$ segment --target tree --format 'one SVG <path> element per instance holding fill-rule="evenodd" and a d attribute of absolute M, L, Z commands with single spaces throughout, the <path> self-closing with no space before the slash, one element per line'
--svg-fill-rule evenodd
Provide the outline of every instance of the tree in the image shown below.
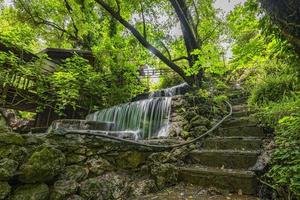
<path fill-rule="evenodd" d="M 281 29 L 282 34 L 293 44 L 299 56 L 300 56 L 300 23 L 299 19 L 300 13 L 299 6 L 300 8 L 300 1 L 296 0 L 287 0 L 283 1 L 277 0 L 261 0 L 262 5 L 263 7 L 271 17 L 272 21 L 279 25 Z"/>
<path fill-rule="evenodd" d="M 199 53 L 193 53 L 196 49 L 200 50 L 208 41 L 216 39 L 216 33 L 220 33 L 220 21 L 216 16 L 217 11 L 212 7 L 213 1 L 193 0 L 166 0 L 160 1 L 156 0 L 136 1 L 118 0 L 114 1 L 110 0 L 86 0 L 82 1 L 68 0 L 61 1 L 53 0 L 48 1 L 40 0 L 36 1 L 30 0 L 15 0 L 16 7 L 20 15 L 20 19 L 42 29 L 45 35 L 48 34 L 47 42 L 64 47 L 69 46 L 84 49 L 98 49 L 99 42 L 107 42 L 108 37 L 102 38 L 106 34 L 113 39 L 114 35 L 122 36 L 122 40 L 132 38 L 119 26 L 118 21 L 137 39 L 137 42 L 151 52 L 165 64 L 181 76 L 187 82 L 192 85 L 199 85 L 203 77 L 204 70 L 198 63 L 196 68 L 194 66 L 199 57 Z M 178 24 L 181 28 L 182 36 L 175 35 L 170 34 L 171 27 Z M 194 67 L 192 74 L 189 69 Z M 178 44 L 183 41 L 184 46 Z"/>

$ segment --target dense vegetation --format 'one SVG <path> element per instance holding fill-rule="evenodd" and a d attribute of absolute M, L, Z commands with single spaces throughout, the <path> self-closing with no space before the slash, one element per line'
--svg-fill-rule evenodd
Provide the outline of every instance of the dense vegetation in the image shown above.
<path fill-rule="evenodd" d="M 299 198 L 300 192 L 300 181 L 299 177 L 300 171 L 300 151 L 299 146 L 300 120 L 300 99 L 299 66 L 299 59 L 292 46 L 281 33 L 280 29 L 271 23 L 269 17 L 264 15 L 255 2 L 247 1 L 246 5 L 237 7 L 228 17 L 228 24 L 230 28 L 232 37 L 235 41 L 232 46 L 233 58 L 230 64 L 235 79 L 240 81 L 250 95 L 249 100 L 249 104 L 258 111 L 257 117 L 264 126 L 274 129 L 275 137 L 275 149 L 273 153 L 270 169 L 265 178 L 268 185 L 277 191 L 279 195 L 285 199 Z"/>
<path fill-rule="evenodd" d="M 156 1 L 152 0 L 142 1 L 119 0 L 115 1 L 89 0 L 82 1 L 68 0 L 61 1 L 57 0 L 14 0 L 12 6 L 0 6 L 0 41 L 12 46 L 16 46 L 36 53 L 45 47 L 72 48 L 91 50 L 96 58 L 96 65 L 92 66 L 85 60 L 78 56 L 68 59 L 49 76 L 43 76 L 41 58 L 26 64 L 11 54 L 0 53 L 0 64 L 9 63 L 14 71 L 36 80 L 34 87 L 37 94 L 44 102 L 41 106 L 49 105 L 62 114 L 67 105 L 76 109 L 84 108 L 90 111 L 128 101 L 137 94 L 141 93 L 148 89 L 144 80 L 140 80 L 137 72 L 140 67 L 150 66 L 154 68 L 172 68 L 176 73 L 160 79 L 159 84 L 150 86 L 156 89 L 176 84 L 183 79 L 192 85 L 201 86 L 199 93 L 203 96 L 216 91 L 211 90 L 212 85 L 219 89 L 226 89 L 226 83 L 239 83 L 249 95 L 249 103 L 257 112 L 256 116 L 263 125 L 275 131 L 275 147 L 270 168 L 264 179 L 265 183 L 276 191 L 278 195 L 287 199 L 300 197 L 300 108 L 299 57 L 289 39 L 266 13 L 256 0 L 247 0 L 245 4 L 237 6 L 225 19 L 220 18 L 219 11 L 214 8 L 212 0 L 206 1 L 193 0 L 181 1 L 172 0 Z M 232 58 L 225 62 L 224 57 L 227 50 L 221 44 L 229 40 L 231 45 Z M 9 71 L 1 70 L 1 84 L 7 83 L 4 74 Z M 179 26 L 182 32 L 174 33 L 174 26 Z"/>

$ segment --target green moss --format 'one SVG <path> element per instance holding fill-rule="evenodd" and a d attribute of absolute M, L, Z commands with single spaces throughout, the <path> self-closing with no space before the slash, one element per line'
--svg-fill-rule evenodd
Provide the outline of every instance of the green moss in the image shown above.
<path fill-rule="evenodd" d="M 35 184 L 33 185 L 26 185 L 18 187 L 14 192 L 11 198 L 11 200 L 45 200 L 48 198 L 49 192 L 48 186 L 45 184 Z"/>
<path fill-rule="evenodd" d="M 0 159 L 7 158 L 15 160 L 19 162 L 20 163 L 24 161 L 27 157 L 28 156 L 28 152 L 26 148 L 18 146 L 19 145 L 7 145 L 3 146 L 0 146 Z"/>
<path fill-rule="evenodd" d="M 3 200 L 7 197 L 11 190 L 11 186 L 6 182 L 0 182 L 0 200 Z"/>
<path fill-rule="evenodd" d="M 117 167 L 127 169 L 132 169 L 137 167 L 144 163 L 146 159 L 146 155 L 145 154 L 141 152 L 131 151 L 126 151 L 128 152 L 121 153 L 116 159 L 116 161 Z"/>
<path fill-rule="evenodd" d="M 14 176 L 16 171 L 18 167 L 18 162 L 15 161 L 10 159 L 5 158 L 5 159 L 0 160 L 0 180 L 8 180 Z"/>
<path fill-rule="evenodd" d="M 45 182 L 53 180 L 54 177 L 60 173 L 63 169 L 65 165 L 65 158 L 64 154 L 60 151 L 54 148 L 49 146 L 44 146 L 46 147 L 42 147 L 34 152 L 27 162 L 20 167 L 20 173 L 21 171 L 20 180 L 23 182 L 28 183 Z"/>
<path fill-rule="evenodd" d="M 1 133 L 0 136 L 0 143 L 9 144 L 23 145 L 25 142 L 26 141 L 21 135 L 13 133 Z"/>

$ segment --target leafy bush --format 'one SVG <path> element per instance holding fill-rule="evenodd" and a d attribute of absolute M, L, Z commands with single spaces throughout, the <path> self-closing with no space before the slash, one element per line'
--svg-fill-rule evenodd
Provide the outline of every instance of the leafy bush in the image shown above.
<path fill-rule="evenodd" d="M 272 184 L 281 195 L 286 199 L 293 199 L 293 195 L 296 198 L 300 198 L 300 113 L 297 114 L 299 115 L 287 116 L 280 119 L 276 128 L 276 139 L 275 137 L 276 148 L 272 156 L 272 165 L 271 169 L 267 174 L 268 177 L 272 178 L 273 183 Z"/>
<path fill-rule="evenodd" d="M 264 80 L 256 85 L 256 86 L 253 90 L 249 100 L 250 104 L 255 105 L 260 105 L 271 102 L 277 102 L 281 101 L 284 97 L 284 96 L 288 96 L 293 93 L 292 92 L 296 90 L 297 84 L 296 86 L 297 79 L 295 76 L 291 75 L 284 75 L 280 76 L 272 76 L 268 77 Z"/>

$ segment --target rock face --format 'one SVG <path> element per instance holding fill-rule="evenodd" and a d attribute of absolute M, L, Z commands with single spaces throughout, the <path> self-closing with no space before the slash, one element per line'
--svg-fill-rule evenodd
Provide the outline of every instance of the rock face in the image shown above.
<path fill-rule="evenodd" d="M 0 182 L 0 200 L 4 200 L 9 194 L 11 190 L 11 186 L 6 182 Z"/>
<path fill-rule="evenodd" d="M 18 167 L 18 163 L 15 161 L 7 158 L 3 158 L 5 159 L 0 160 L 0 180 L 8 180 L 12 178 L 15 174 L 16 171 Z"/>
<path fill-rule="evenodd" d="M 12 200 L 43 200 L 48 199 L 49 191 L 49 189 L 47 185 L 45 184 L 36 184 L 30 185 L 26 185 L 18 187 L 13 193 L 11 199 Z"/>
<path fill-rule="evenodd" d="M 25 183 L 29 183 L 44 182 L 50 181 L 62 171 L 65 165 L 65 157 L 63 153 L 61 151 L 49 146 L 44 146 L 46 147 L 42 147 L 34 152 L 30 157 L 27 162 L 24 163 L 20 168 L 20 180 Z"/>

